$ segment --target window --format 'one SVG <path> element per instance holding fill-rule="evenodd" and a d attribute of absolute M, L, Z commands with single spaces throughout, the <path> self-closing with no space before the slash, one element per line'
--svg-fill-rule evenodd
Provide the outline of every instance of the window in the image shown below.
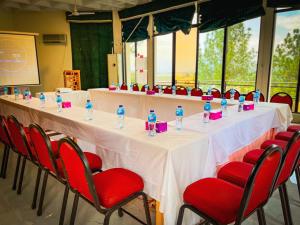
<path fill-rule="evenodd" d="M 165 35 L 157 36 L 156 35 L 154 42 L 154 79 L 155 85 L 171 85 L 172 83 L 172 69 L 173 47 L 173 33 Z"/>
<path fill-rule="evenodd" d="M 296 100 L 297 96 L 297 92 L 299 92 L 299 73 L 300 51 L 300 10 L 296 10 L 297 11 L 278 12 L 276 18 L 276 23 L 273 43 L 273 47 L 272 64 L 271 71 L 270 88 L 269 95 L 272 96 L 276 93 L 281 92 L 285 92 L 289 94 L 293 99 L 293 111 L 298 111 L 299 113 L 300 108 L 299 103 L 299 99 Z"/>
<path fill-rule="evenodd" d="M 209 87 L 216 88 L 221 90 L 222 71 L 223 51 L 224 33 L 224 29 L 220 29 L 218 30 L 204 33 L 200 33 L 199 38 L 199 42 L 198 65 L 198 86 L 205 92 Z"/>
<path fill-rule="evenodd" d="M 140 87 L 147 83 L 147 39 L 142 41 L 130 43 L 126 43 L 126 66 L 127 84 L 132 84 L 137 83 Z"/>
<path fill-rule="evenodd" d="M 241 93 L 246 94 L 251 91 L 255 90 L 257 66 L 258 55 L 260 26 L 260 18 L 255 18 L 257 19 L 248 20 L 244 22 L 228 27 L 227 38 L 227 45 L 226 64 L 225 77 L 226 91 L 232 88 L 236 89 Z"/>
<path fill-rule="evenodd" d="M 196 52 L 197 44 L 196 46 L 197 38 L 197 29 L 193 28 L 189 34 L 186 36 L 183 32 L 179 31 L 176 32 L 176 46 L 175 75 L 175 81 L 176 85 L 194 88 L 195 86 L 195 81 L 196 59 Z"/>

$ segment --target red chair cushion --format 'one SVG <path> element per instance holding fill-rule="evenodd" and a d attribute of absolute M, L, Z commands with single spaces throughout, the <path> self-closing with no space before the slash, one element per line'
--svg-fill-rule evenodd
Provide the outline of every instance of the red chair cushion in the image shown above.
<path fill-rule="evenodd" d="M 55 140 L 52 140 L 51 143 L 52 151 L 54 156 L 57 157 L 58 157 L 59 153 L 59 148 L 58 144 L 59 146 L 59 141 Z"/>
<path fill-rule="evenodd" d="M 172 87 L 169 86 L 167 87 L 163 90 L 164 95 L 165 94 L 172 94 Z"/>
<path fill-rule="evenodd" d="M 292 132 L 298 132 L 296 131 L 300 130 L 300 125 L 290 125 L 287 130 L 287 131 Z"/>
<path fill-rule="evenodd" d="M 142 191 L 144 186 L 143 180 L 140 176 L 133 172 L 125 169 L 119 168 L 113 168 L 115 169 L 110 169 L 100 173 L 95 174 L 93 177 L 97 194 L 99 198 L 100 204 L 107 208 L 110 208 L 114 206 L 127 198 L 134 193 Z"/>
<path fill-rule="evenodd" d="M 262 154 L 263 154 L 264 150 L 262 149 L 254 149 L 256 150 L 252 150 L 245 154 L 244 159 L 243 157 L 243 162 L 249 163 L 250 164 L 254 164 L 252 165 L 256 164 L 256 163 Z"/>
<path fill-rule="evenodd" d="M 187 95 L 188 93 L 186 88 L 184 87 L 178 87 L 176 90 L 176 95 Z"/>
<path fill-rule="evenodd" d="M 233 161 L 235 162 L 231 162 L 223 166 L 219 171 L 217 177 L 224 180 L 239 186 L 241 187 L 245 187 L 246 184 L 249 176 L 250 176 L 251 173 L 253 168 L 253 164 L 245 163 L 247 162 L 243 162 Z"/>
<path fill-rule="evenodd" d="M 221 224 L 228 224 L 234 221 L 237 215 L 238 211 L 240 207 L 240 203 L 243 195 L 243 189 L 240 187 L 230 183 L 221 179 L 213 178 L 206 178 L 195 182 L 188 186 L 185 191 L 183 197 L 185 203 L 192 205 L 205 214 L 217 221 Z"/>
<path fill-rule="evenodd" d="M 212 88 L 211 90 L 213 98 L 221 98 L 222 96 L 221 97 L 221 92 L 217 89 L 216 88 Z"/>
<path fill-rule="evenodd" d="M 191 91 L 191 96 L 196 96 L 201 97 L 203 95 L 203 91 L 201 89 L 193 88 Z"/>
<path fill-rule="evenodd" d="M 268 140 L 262 143 L 261 148 L 261 149 L 265 149 L 271 145 L 274 144 L 279 146 L 284 150 L 285 150 L 287 143 L 287 141 L 279 140 L 273 139 L 275 140 Z"/>
<path fill-rule="evenodd" d="M 286 131 L 284 132 L 279 132 L 275 135 L 275 139 L 280 140 L 286 141 L 288 142 L 292 137 L 294 133 L 295 132 L 290 132 Z"/>
<path fill-rule="evenodd" d="M 238 100 L 240 96 L 240 93 L 236 90 L 235 89 L 234 98 L 236 100 Z M 230 90 L 228 90 L 225 94 L 225 98 L 228 99 L 230 99 Z"/>

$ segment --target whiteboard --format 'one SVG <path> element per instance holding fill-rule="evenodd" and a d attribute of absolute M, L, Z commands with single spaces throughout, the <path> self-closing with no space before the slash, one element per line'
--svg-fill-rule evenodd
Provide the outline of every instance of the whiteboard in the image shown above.
<path fill-rule="evenodd" d="M 37 85 L 40 83 L 38 65 L 35 40 L 35 35 L 23 34 L 0 34 L 0 86 L 28 85 Z"/>

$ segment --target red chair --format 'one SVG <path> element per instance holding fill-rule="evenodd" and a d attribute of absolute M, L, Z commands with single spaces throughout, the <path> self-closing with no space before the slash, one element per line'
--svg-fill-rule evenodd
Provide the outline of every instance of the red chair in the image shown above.
<path fill-rule="evenodd" d="M 193 88 L 191 91 L 191 96 L 195 96 L 200 97 L 203 95 L 203 91 L 199 88 L 200 89 L 196 88 Z"/>
<path fill-rule="evenodd" d="M 0 116 L 0 141 L 4 146 L 4 150 L 2 162 L 1 167 L 0 177 L 1 177 L 5 179 L 6 178 L 6 174 L 7 166 L 9 158 L 9 151 L 11 147 L 11 143 L 8 130 L 6 118 L 2 116 Z"/>
<path fill-rule="evenodd" d="M 120 90 L 128 90 L 128 87 L 126 83 L 123 83 L 120 88 Z"/>
<path fill-rule="evenodd" d="M 177 87 L 176 90 L 176 95 L 188 95 L 187 89 L 184 87 Z"/>
<path fill-rule="evenodd" d="M 286 148 L 283 152 L 283 158 L 278 178 L 276 182 L 275 188 L 279 189 L 281 200 L 283 212 L 284 216 L 285 224 L 292 224 L 292 221 L 286 188 L 286 182 L 292 174 L 297 164 L 300 154 L 300 131 L 294 134 L 292 139 L 289 142 Z M 248 152 L 244 157 L 243 162 L 233 162 L 229 163 L 220 169 L 218 173 L 218 178 L 222 179 L 244 188 L 254 166 L 258 161 L 262 154 L 264 154 L 264 150 L 258 149 L 253 151 Z"/>
<path fill-rule="evenodd" d="M 164 94 L 172 94 L 172 87 L 170 86 L 169 86 L 165 87 L 165 89 L 163 91 Z"/>
<path fill-rule="evenodd" d="M 221 97 L 221 92 L 217 89 L 216 88 L 212 88 L 211 91 L 213 98 L 221 98 L 222 96 Z"/>
<path fill-rule="evenodd" d="M 65 185 L 65 190 L 64 199 L 61 211 L 60 221 L 59 224 L 63 225 L 67 199 L 69 190 L 67 183 L 65 179 L 61 160 L 58 153 L 58 141 L 51 141 L 45 132 L 39 125 L 35 124 L 31 124 L 29 128 L 29 132 L 33 145 L 38 157 L 40 165 L 38 172 L 37 177 L 34 194 L 32 205 L 32 209 L 36 209 L 36 204 L 40 178 L 42 170 L 45 171 L 43 181 L 37 215 L 40 216 L 42 215 L 43 204 L 48 177 L 49 173 L 53 177 L 60 182 Z M 91 153 L 85 152 L 84 154 L 90 166 L 91 172 L 100 172 L 102 167 L 102 161 L 100 157 L 96 155 Z"/>
<path fill-rule="evenodd" d="M 263 153 L 258 162 L 253 168 L 244 188 L 238 186 L 219 178 L 206 178 L 195 182 L 188 186 L 185 191 L 183 196 L 185 204 L 180 209 L 177 225 L 181 225 L 185 209 L 187 208 L 205 219 L 208 223 L 215 224 L 229 224 L 233 222 L 237 225 L 241 223 L 254 212 L 257 212 L 259 224 L 265 224 L 265 220 L 263 207 L 267 202 L 273 190 L 274 184 L 278 174 L 282 158 L 282 152 L 280 148 L 276 146 L 272 146 Z"/>
<path fill-rule="evenodd" d="M 133 84 L 133 88 L 132 86 L 133 90 L 134 91 L 139 91 L 139 87 L 138 84 Z"/>
<path fill-rule="evenodd" d="M 279 103 L 288 104 L 292 110 L 292 108 L 293 102 L 292 97 L 288 94 L 284 92 L 280 92 L 275 94 L 271 97 L 271 98 L 270 102 L 275 103 Z"/>
<path fill-rule="evenodd" d="M 237 100 L 239 99 L 240 95 L 239 91 L 238 91 L 234 89 L 235 90 L 234 99 Z M 225 97 L 226 99 L 230 99 L 230 90 L 228 90 L 227 92 L 226 90 Z"/>
<path fill-rule="evenodd" d="M 300 125 L 290 125 L 287 130 L 287 131 L 291 132 L 295 132 L 300 130 Z"/>
<path fill-rule="evenodd" d="M 70 225 L 74 225 L 78 203 L 80 196 L 96 208 L 101 213 L 105 215 L 104 221 L 103 225 L 108 225 L 112 213 L 117 210 L 120 216 L 122 216 L 124 212 L 140 222 L 142 222 L 122 207 L 137 197 L 142 196 L 144 203 L 145 212 L 148 225 L 151 225 L 151 220 L 148 206 L 147 197 L 143 191 L 144 184 L 142 178 L 138 175 L 126 169 L 118 168 L 110 169 L 93 175 L 89 168 L 89 164 L 85 156 L 78 146 L 78 145 L 68 138 L 63 138 L 60 142 L 60 147 L 59 151 L 64 171 L 70 188 L 75 194 L 71 216 Z"/>
<path fill-rule="evenodd" d="M 146 89 L 147 84 L 146 84 L 142 86 L 141 91 L 141 92 L 145 92 L 145 87 Z M 148 86 L 148 88 L 149 88 L 149 87 Z"/>
<path fill-rule="evenodd" d="M 152 90 L 156 92 L 154 93 L 159 93 L 159 85 L 155 85 Z"/>
<path fill-rule="evenodd" d="M 253 101 L 253 99 L 255 91 L 252 91 L 248 93 L 245 98 L 246 101 Z M 265 98 L 263 94 L 261 93 L 260 92 L 260 96 L 259 100 L 260 102 L 264 102 L 265 100 Z"/>
<path fill-rule="evenodd" d="M 279 132 L 275 135 L 275 139 L 279 140 L 288 141 L 290 140 L 295 132 L 282 131 L 284 132 Z"/>

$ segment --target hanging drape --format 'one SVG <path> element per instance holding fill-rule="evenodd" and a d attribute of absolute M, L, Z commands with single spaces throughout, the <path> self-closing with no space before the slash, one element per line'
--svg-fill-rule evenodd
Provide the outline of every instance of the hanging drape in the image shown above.
<path fill-rule="evenodd" d="M 157 14 L 154 14 L 154 23 L 155 29 L 158 34 L 165 34 L 174 32 L 180 30 L 187 35 L 190 31 L 192 26 L 192 21 L 194 16 L 195 10 L 195 5 L 165 12 Z"/>
<path fill-rule="evenodd" d="M 144 40 L 149 38 L 148 32 L 147 28 L 148 28 L 149 21 L 149 17 L 147 15 L 146 17 L 138 18 L 139 19 L 134 19 L 122 22 L 122 38 L 123 42 L 134 42 Z"/>
<path fill-rule="evenodd" d="M 70 23 L 72 51 L 73 69 L 77 69 L 81 71 L 81 87 L 85 90 L 89 88 L 108 87 L 108 77 L 107 58 L 107 54 L 111 53 L 112 48 L 113 38 L 112 23 Z"/>
<path fill-rule="evenodd" d="M 263 6 L 262 0 L 243 0 L 239 1 L 233 0 L 212 0 L 207 2 L 201 3 L 199 7 L 199 13 L 201 17 L 200 22 L 199 29 L 200 27 L 200 32 L 206 32 L 222 28 L 254 18 L 259 17 L 264 15 L 265 13 Z"/>
<path fill-rule="evenodd" d="M 268 0 L 267 5 L 269 7 L 277 8 L 278 7 L 293 7 L 295 6 L 300 7 L 300 1 L 298 0 Z"/>

